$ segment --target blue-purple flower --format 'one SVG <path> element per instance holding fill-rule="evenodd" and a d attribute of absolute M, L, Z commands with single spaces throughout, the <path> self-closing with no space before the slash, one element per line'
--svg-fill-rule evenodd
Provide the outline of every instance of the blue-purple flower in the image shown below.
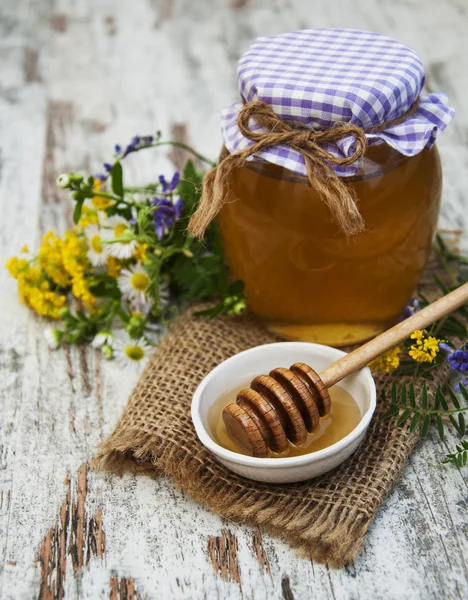
<path fill-rule="evenodd" d="M 168 194 L 172 193 L 180 182 L 180 173 L 176 171 L 173 176 L 171 181 L 169 182 L 165 179 L 164 175 L 160 175 L 159 180 L 162 187 L 162 191 L 164 194 Z"/>
<path fill-rule="evenodd" d="M 444 342 L 439 342 L 439 348 L 444 351 L 447 355 L 446 357 L 449 363 L 451 370 L 455 371 L 464 372 L 468 371 L 468 342 L 466 342 L 462 345 L 460 349 L 455 349 L 450 345 Z"/>
<path fill-rule="evenodd" d="M 174 202 L 167 198 L 155 197 L 150 202 L 155 208 L 153 215 L 155 230 L 157 236 L 159 240 L 162 240 L 169 230 L 180 217 L 183 204 L 181 199 L 179 198 Z"/>
<path fill-rule="evenodd" d="M 468 388 L 468 378 L 465 378 L 457 383 L 454 387 L 454 389 L 456 392 L 460 392 L 461 391 L 460 386 L 461 384 L 464 388 Z"/>
<path fill-rule="evenodd" d="M 449 354 L 453 353 L 454 349 L 452 346 L 445 342 L 439 342 L 439 344 L 438 345 L 441 350 L 448 354 Z"/>
<path fill-rule="evenodd" d="M 136 150 L 140 144 L 141 140 L 140 136 L 136 135 L 132 139 L 125 149 L 123 153 L 122 158 L 126 157 L 128 154 Z"/>
<path fill-rule="evenodd" d="M 114 149 L 116 154 L 120 154 L 122 153 L 122 158 L 125 158 L 129 154 L 141 148 L 151 145 L 155 139 L 153 135 L 141 136 L 135 135 L 128 144 L 122 152 L 122 147 L 120 144 L 116 144 Z"/>
<path fill-rule="evenodd" d="M 402 319 L 405 319 L 411 316 L 415 313 L 419 311 L 421 307 L 419 301 L 415 298 L 411 298 L 409 301 L 407 306 L 403 309 L 402 314 Z"/>
<path fill-rule="evenodd" d="M 457 371 L 464 372 L 468 371 L 468 351 L 467 344 L 466 342 L 462 348 L 451 353 L 447 355 L 447 359 L 449 362 L 451 370 Z"/>

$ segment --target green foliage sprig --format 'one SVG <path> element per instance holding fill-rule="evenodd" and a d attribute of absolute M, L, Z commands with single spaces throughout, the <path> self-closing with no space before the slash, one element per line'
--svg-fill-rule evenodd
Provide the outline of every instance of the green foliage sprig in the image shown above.
<path fill-rule="evenodd" d="M 447 426 L 451 426 L 462 439 L 466 434 L 466 421 L 465 414 L 468 409 L 468 393 L 465 379 L 454 387 L 437 385 L 434 389 L 430 389 L 436 371 L 446 363 L 452 370 L 452 375 L 466 373 L 468 365 L 464 358 L 457 360 L 456 352 L 462 353 L 463 358 L 468 356 L 467 344 L 468 332 L 466 324 L 468 317 L 468 306 L 464 305 L 454 314 L 448 315 L 435 323 L 425 332 L 416 332 L 399 350 L 392 350 L 389 356 L 378 359 L 377 366 L 387 366 L 386 372 L 392 371 L 392 376 L 409 378 L 411 382 L 402 384 L 392 383 L 390 398 L 382 391 L 381 400 L 388 407 L 381 419 L 396 418 L 396 425 L 401 426 L 409 421 L 409 432 L 419 431 L 422 439 L 426 438 L 431 426 L 435 426 L 441 440 L 445 439 Z M 433 279 L 444 296 L 464 283 L 462 267 L 468 263 L 468 258 L 451 251 L 441 236 L 437 234 L 435 244 L 436 252 L 445 273 L 444 281 L 435 274 Z M 466 454 L 468 442 L 463 438 L 455 453 L 449 454 L 442 460 L 440 464 L 452 464 L 459 468 L 467 464 Z M 429 300 L 420 291 L 418 300 L 411 302 L 407 310 L 412 311 L 428 306 Z M 417 354 L 419 348 L 423 348 L 424 343 L 427 360 Z M 414 345 L 420 337 L 420 346 Z M 404 351 L 404 358 L 400 358 L 400 354 Z"/>
<path fill-rule="evenodd" d="M 456 452 L 447 454 L 446 458 L 442 462 L 441 464 L 452 464 L 459 469 L 460 469 L 468 464 L 468 440 L 462 440 L 460 445 L 456 445 Z"/>
<path fill-rule="evenodd" d="M 464 386 L 460 385 L 461 396 L 467 405 L 463 406 L 454 390 L 449 385 L 444 388 L 440 385 L 437 386 L 434 393 L 430 394 L 425 381 L 419 394 L 416 394 L 415 383 L 404 384 L 399 388 L 394 381 L 391 390 L 391 399 L 387 398 L 384 390 L 381 395 L 381 401 L 389 406 L 388 410 L 382 415 L 382 420 L 398 416 L 397 425 L 402 425 L 410 419 L 409 431 L 413 433 L 419 426 L 422 439 L 426 438 L 431 425 L 434 421 L 441 441 L 445 438 L 445 428 L 444 417 L 448 419 L 460 436 L 465 435 L 466 423 L 464 414 L 468 409 L 468 392 Z"/>

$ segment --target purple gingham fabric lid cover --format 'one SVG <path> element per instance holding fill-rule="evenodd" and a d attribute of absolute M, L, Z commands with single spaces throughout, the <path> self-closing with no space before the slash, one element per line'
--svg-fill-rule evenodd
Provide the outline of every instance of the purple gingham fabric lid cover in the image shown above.
<path fill-rule="evenodd" d="M 236 102 L 222 112 L 222 130 L 226 148 L 233 153 L 252 144 L 238 129 L 237 116 L 242 104 L 254 100 L 261 100 L 269 104 L 282 120 L 299 121 L 313 128 L 326 128 L 338 121 L 350 122 L 364 128 L 384 123 L 405 113 L 419 96 L 420 102 L 417 111 L 402 123 L 375 134 L 367 134 L 369 146 L 383 141 L 404 155 L 412 156 L 433 145 L 437 134 L 445 128 L 454 115 L 454 110 L 448 106 L 446 94 L 440 93 L 421 94 L 425 79 L 424 67 L 415 51 L 394 39 L 372 32 L 347 29 L 311 29 L 256 39 L 252 46 L 243 54 L 238 64 L 238 80 L 242 102 Z M 255 157 L 284 167 L 301 175 L 306 175 L 304 160 L 300 153 L 286 146 L 277 146 L 258 153 Z M 355 138 L 348 136 L 325 148 L 337 157 L 351 156 Z M 353 175 L 359 166 L 355 164 L 350 166 L 332 166 L 340 176 Z M 261 129 L 251 121 L 251 129 Z"/>

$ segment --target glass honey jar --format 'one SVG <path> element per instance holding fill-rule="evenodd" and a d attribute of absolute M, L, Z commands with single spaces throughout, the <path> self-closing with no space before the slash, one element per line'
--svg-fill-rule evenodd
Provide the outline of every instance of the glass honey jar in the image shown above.
<path fill-rule="evenodd" d="M 217 214 L 227 259 L 234 277 L 244 282 L 248 307 L 281 337 L 341 346 L 361 342 L 376 335 L 396 321 L 411 296 L 429 256 L 438 218 L 442 184 L 441 164 L 434 140 L 455 115 L 444 93 L 423 93 L 425 74 L 421 60 L 414 50 L 392 38 L 366 31 L 339 29 L 316 29 L 258 38 L 239 60 L 238 68 L 240 99 L 223 111 L 221 121 L 224 145 L 219 164 L 206 176 L 201 203 L 188 229 L 199 236 Z"/>
<path fill-rule="evenodd" d="M 413 157 L 404 157 L 387 145 L 381 144 L 369 148 L 357 174 L 346 179 L 359 200 L 358 207 L 366 225 L 365 231 L 353 237 L 346 236 L 332 219 L 328 208 L 305 178 L 273 164 L 250 162 L 234 172 L 226 203 L 218 216 L 227 259 L 234 276 L 244 281 L 249 306 L 253 312 L 262 318 L 270 329 L 287 339 L 296 339 L 338 346 L 360 342 L 378 334 L 395 321 L 410 297 L 429 256 L 438 216 L 442 181 L 440 161 L 436 146 Z"/>

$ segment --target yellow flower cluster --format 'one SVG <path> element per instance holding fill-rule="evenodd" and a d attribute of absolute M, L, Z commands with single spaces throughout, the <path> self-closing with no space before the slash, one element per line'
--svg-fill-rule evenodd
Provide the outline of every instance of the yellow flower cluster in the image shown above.
<path fill-rule="evenodd" d="M 91 225 L 97 224 L 99 220 L 98 217 L 97 211 L 91 209 L 85 205 L 82 210 L 82 214 L 78 223 L 78 227 L 80 227 L 83 229 Z"/>
<path fill-rule="evenodd" d="M 138 241 L 136 249 L 133 256 L 139 262 L 143 264 L 147 257 L 148 248 L 148 244 L 139 242 Z"/>
<path fill-rule="evenodd" d="M 86 278 L 86 271 L 89 267 L 87 256 L 87 242 L 85 237 L 81 235 L 77 229 L 70 229 L 61 239 L 50 231 L 45 234 L 37 255 L 36 264 L 23 258 L 13 257 L 7 261 L 6 267 L 10 274 L 18 280 L 18 289 L 21 300 L 40 315 L 58 319 L 60 310 L 66 303 L 66 291 L 71 287 L 72 292 L 76 298 L 80 299 L 88 310 L 92 311 L 96 303 L 96 298 L 89 290 Z M 28 250 L 23 248 L 23 252 Z"/>
<path fill-rule="evenodd" d="M 68 287 L 71 282 L 71 278 L 70 274 L 65 268 L 63 260 L 63 252 L 64 244 L 63 240 L 57 237 L 52 231 L 48 231 L 43 237 L 42 243 L 38 253 L 38 263 L 48 277 L 58 286 L 62 288 Z"/>
<path fill-rule="evenodd" d="M 99 210 L 103 210 L 103 211 L 114 204 L 113 200 L 105 197 L 97 196 L 92 196 L 91 200 L 94 207 Z M 94 179 L 93 187 L 93 191 L 98 193 L 105 191 L 105 183 L 99 179 Z"/>
<path fill-rule="evenodd" d="M 370 362 L 368 366 L 374 371 L 381 371 L 384 373 L 389 373 L 398 367 L 400 363 L 400 358 L 401 350 L 400 346 L 387 351 L 377 358 Z"/>
<path fill-rule="evenodd" d="M 13 257 L 6 262 L 6 267 L 9 272 L 18 282 L 18 290 L 21 301 L 34 310 L 40 315 L 49 317 L 55 319 L 59 318 L 60 309 L 64 307 L 66 302 L 66 296 L 51 290 L 49 281 L 45 276 L 44 271 L 39 267 L 33 266 L 25 259 L 20 259 Z"/>
<path fill-rule="evenodd" d="M 417 330 L 410 336 L 415 342 L 410 347 L 408 352 L 410 357 L 417 362 L 423 363 L 428 362 L 430 363 L 434 361 L 440 349 L 438 344 L 444 340 L 441 340 L 429 335 L 426 330 Z"/>
<path fill-rule="evenodd" d="M 76 229 L 71 229 L 65 233 L 63 242 L 62 255 L 63 263 L 64 267 L 71 277 L 72 289 L 73 294 L 85 304 L 91 310 L 95 304 L 96 299 L 89 290 L 85 277 L 85 269 L 90 266 L 87 257 L 87 239 L 80 235 Z"/>
<path fill-rule="evenodd" d="M 112 256 L 109 256 L 107 262 L 107 271 L 108 275 L 114 278 L 118 277 L 122 268 L 122 266 L 118 260 L 118 259 Z"/>

